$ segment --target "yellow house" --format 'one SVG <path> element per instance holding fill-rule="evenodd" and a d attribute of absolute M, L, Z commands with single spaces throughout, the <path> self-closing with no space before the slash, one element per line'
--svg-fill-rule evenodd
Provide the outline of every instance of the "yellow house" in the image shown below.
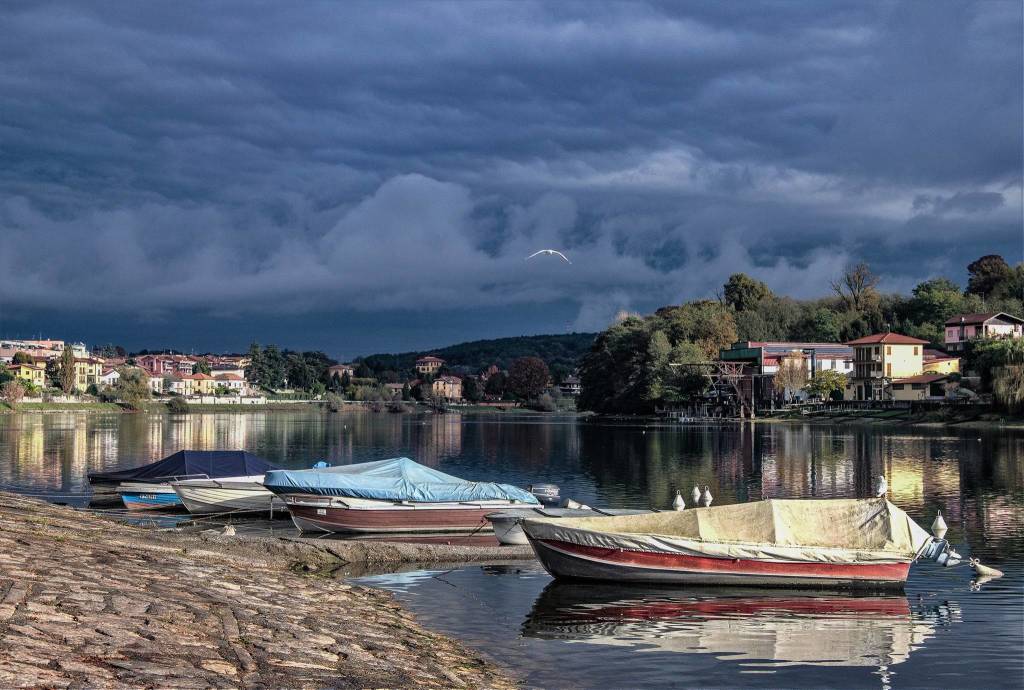
<path fill-rule="evenodd" d="M 75 388 L 78 390 L 84 390 L 93 384 L 99 385 L 101 383 L 100 378 L 103 373 L 103 363 L 100 359 L 88 357 L 89 358 L 76 358 L 74 363 L 75 377 Z"/>
<path fill-rule="evenodd" d="M 9 365 L 8 370 L 17 378 L 39 387 L 45 387 L 45 364 L 34 362 L 29 364 L 23 363 Z"/>
<path fill-rule="evenodd" d="M 876 334 L 848 342 L 847 345 L 854 348 L 854 369 L 849 378 L 847 398 L 857 400 L 893 400 L 892 380 L 913 377 L 923 373 L 923 348 L 927 341 L 895 333 Z"/>
<path fill-rule="evenodd" d="M 949 375 L 941 374 L 926 373 L 915 376 L 895 379 L 891 383 L 892 399 L 900 401 L 911 401 L 931 399 L 944 399 L 946 395 L 945 384 L 949 379 Z"/>
<path fill-rule="evenodd" d="M 214 395 L 217 387 L 218 383 L 214 377 L 210 375 L 200 373 L 189 376 L 193 382 L 193 388 L 195 393 L 201 395 Z"/>
<path fill-rule="evenodd" d="M 458 400 L 462 398 L 462 381 L 458 377 L 450 376 L 441 376 L 432 382 L 432 392 L 435 397 L 450 400 Z"/>
<path fill-rule="evenodd" d="M 417 359 L 415 363 L 415 368 L 418 373 L 426 375 L 436 374 L 444 364 L 444 360 L 434 356 L 428 355 Z"/>

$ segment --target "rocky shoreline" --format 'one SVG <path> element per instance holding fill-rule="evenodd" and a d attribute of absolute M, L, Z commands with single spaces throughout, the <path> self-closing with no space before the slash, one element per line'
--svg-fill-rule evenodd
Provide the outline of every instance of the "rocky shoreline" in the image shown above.
<path fill-rule="evenodd" d="M 522 550 L 431 545 L 403 545 L 380 542 L 336 542 L 265 538 L 241 539 L 210 534 L 149 530 L 123 525 L 95 515 L 0 492 L 0 687 L 419 687 L 514 687 L 514 679 L 490 662 L 455 641 L 424 629 L 386 593 L 345 583 L 336 576 L 346 568 L 421 560 L 434 562 L 523 558 Z"/>

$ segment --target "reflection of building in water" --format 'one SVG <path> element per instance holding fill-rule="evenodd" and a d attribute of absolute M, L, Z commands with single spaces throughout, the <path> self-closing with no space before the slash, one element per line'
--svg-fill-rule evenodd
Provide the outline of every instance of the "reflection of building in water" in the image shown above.
<path fill-rule="evenodd" d="M 423 424 L 413 428 L 413 441 L 411 445 L 415 454 L 415 460 L 424 465 L 437 468 L 442 460 L 460 455 L 462 451 L 462 414 L 436 414 L 425 419 Z"/>

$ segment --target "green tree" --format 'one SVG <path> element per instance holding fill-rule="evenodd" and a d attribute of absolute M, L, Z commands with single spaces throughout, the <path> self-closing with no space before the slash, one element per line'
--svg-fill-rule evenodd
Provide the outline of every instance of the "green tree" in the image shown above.
<path fill-rule="evenodd" d="M 509 370 L 508 379 L 508 387 L 514 395 L 523 400 L 533 400 L 547 387 L 549 376 L 549 371 L 544 361 L 537 357 L 523 357 L 515 360 Z"/>
<path fill-rule="evenodd" d="M 76 385 L 75 355 L 72 348 L 69 346 L 64 348 L 60 361 L 59 380 L 60 387 L 67 396 L 75 393 Z"/>
<path fill-rule="evenodd" d="M 683 341 L 688 341 L 697 345 L 708 358 L 717 358 L 720 349 L 728 347 L 737 340 L 736 324 L 732 310 L 718 302 L 707 300 L 685 303 L 679 306 L 665 307 L 657 311 L 652 319 L 651 328 L 664 331 L 673 345 Z M 645 321 L 638 319 L 642 326 Z M 638 317 L 631 317 L 624 322 Z M 647 352 L 645 347 L 641 352 Z"/>
<path fill-rule="evenodd" d="M 194 373 L 200 373 L 208 375 L 212 374 L 212 370 L 208 361 L 204 358 L 199 358 L 196 362 L 194 369 Z"/>
<path fill-rule="evenodd" d="M 60 387 L 60 365 L 58 360 L 52 358 L 47 360 L 45 370 L 45 378 L 48 386 L 53 387 Z"/>
<path fill-rule="evenodd" d="M 481 388 L 477 379 L 470 376 L 468 376 L 462 379 L 462 394 L 464 399 L 470 402 L 477 402 L 481 400 L 483 396 Z"/>
<path fill-rule="evenodd" d="M 755 309 L 760 302 L 774 295 L 766 284 L 742 273 L 737 273 L 730 276 L 724 287 L 724 296 L 725 302 L 739 312 Z"/>
<path fill-rule="evenodd" d="M 32 364 L 34 360 L 29 354 L 22 351 L 18 351 L 13 354 L 12 363 L 15 364 Z"/>
<path fill-rule="evenodd" d="M 168 410 L 173 414 L 179 414 L 188 413 L 190 407 L 187 401 L 183 398 L 179 396 L 174 396 L 168 402 Z"/>
<path fill-rule="evenodd" d="M 0 362 L 0 385 L 9 381 L 13 380 L 15 377 L 10 371 L 5 363 Z"/>
<path fill-rule="evenodd" d="M 485 384 L 484 389 L 486 394 L 499 398 L 503 397 L 505 393 L 507 385 L 507 378 L 505 374 L 499 371 L 488 378 Z"/>
<path fill-rule="evenodd" d="M 644 368 L 646 376 L 644 387 L 643 396 L 648 402 L 655 404 L 666 397 L 667 388 L 671 386 L 672 375 L 671 359 L 672 347 L 666 334 L 660 330 L 656 330 L 650 337 L 647 347 L 647 356 Z"/>
<path fill-rule="evenodd" d="M 999 255 L 985 255 L 969 264 L 967 268 L 969 275 L 967 292 L 986 298 L 992 296 L 997 296 L 1004 283 L 1010 282 L 1013 277 L 1012 270 L 1003 257 Z"/>
<path fill-rule="evenodd" d="M 813 396 L 823 399 L 838 399 L 836 394 L 840 394 L 845 390 L 847 383 L 847 377 L 843 374 L 837 371 L 829 369 L 823 369 L 815 373 L 815 375 L 804 387 L 807 392 Z"/>
<path fill-rule="evenodd" d="M 127 408 L 134 410 L 143 409 L 151 397 L 151 393 L 146 376 L 141 369 L 134 367 L 122 367 L 118 369 L 119 377 L 113 388 L 116 396 Z"/>

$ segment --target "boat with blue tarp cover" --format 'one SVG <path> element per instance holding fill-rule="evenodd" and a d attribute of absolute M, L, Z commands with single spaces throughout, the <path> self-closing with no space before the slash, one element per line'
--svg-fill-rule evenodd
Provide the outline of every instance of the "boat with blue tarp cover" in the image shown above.
<path fill-rule="evenodd" d="M 530 507 L 539 505 L 538 498 L 527 490 L 506 484 L 468 481 L 422 465 L 408 458 L 401 457 L 351 465 L 299 471 L 278 470 L 267 472 L 263 486 L 283 498 L 297 527 L 303 531 L 366 533 L 377 532 L 449 532 L 490 530 L 490 525 L 485 519 L 486 514 L 514 507 Z"/>
<path fill-rule="evenodd" d="M 163 509 L 181 507 L 182 503 L 170 482 L 191 479 L 209 479 L 261 475 L 278 467 L 264 459 L 244 451 L 203 451 L 183 450 L 172 454 L 157 462 L 131 469 L 111 472 L 95 472 L 88 475 L 89 481 L 93 488 L 93 504 L 114 498 L 121 500 L 127 508 L 134 510 L 143 509 Z"/>

